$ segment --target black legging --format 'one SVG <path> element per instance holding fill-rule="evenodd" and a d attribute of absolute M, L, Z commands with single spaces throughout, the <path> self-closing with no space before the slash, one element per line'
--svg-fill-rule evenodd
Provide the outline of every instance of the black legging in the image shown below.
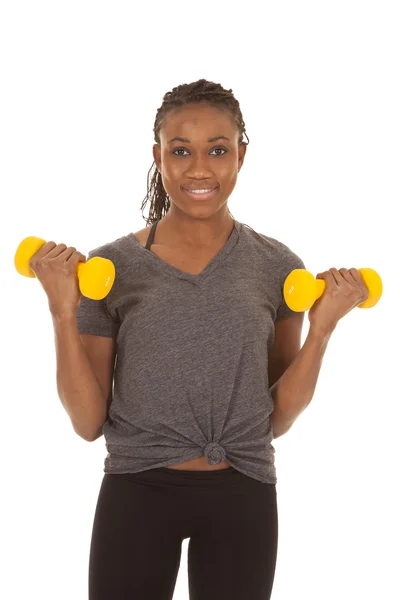
<path fill-rule="evenodd" d="M 188 579 L 190 600 L 270 600 L 276 565 L 278 538 L 278 521 L 276 488 L 274 484 L 262 483 L 230 467 L 224 470 L 204 471 L 174 470 L 163 467 L 132 474 L 104 474 L 95 511 L 89 561 L 89 600 L 172 600 L 180 563 L 182 541 L 188 537 Z"/>

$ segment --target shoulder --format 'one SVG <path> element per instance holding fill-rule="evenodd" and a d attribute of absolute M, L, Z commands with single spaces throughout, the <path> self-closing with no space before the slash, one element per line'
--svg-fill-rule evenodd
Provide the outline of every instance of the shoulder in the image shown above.
<path fill-rule="evenodd" d="M 275 257 L 280 261 L 288 259 L 302 260 L 299 257 L 289 245 L 273 237 L 267 235 L 263 233 L 257 232 L 250 228 L 246 230 L 246 235 L 257 241 L 261 246 L 264 245 L 268 250 L 270 256 Z"/>
<path fill-rule="evenodd" d="M 151 229 L 152 225 L 150 225 L 138 231 L 133 233 L 132 235 L 135 236 L 141 245 L 145 246 Z"/>
<path fill-rule="evenodd" d="M 88 254 L 88 258 L 97 257 L 109 258 L 109 259 L 113 260 L 117 258 L 122 254 L 125 254 L 130 248 L 133 242 L 129 238 L 129 234 L 120 237 L 114 240 L 101 244 L 90 250 Z"/>
<path fill-rule="evenodd" d="M 277 252 L 281 254 L 288 254 L 293 253 L 293 252 L 289 246 L 283 242 L 277 239 L 272 237 L 265 234 L 260 233 L 259 235 L 261 235 L 263 239 L 268 243 L 266 244 Z"/>
<path fill-rule="evenodd" d="M 280 268 L 284 273 L 289 272 L 294 269 L 305 269 L 306 267 L 304 262 L 297 252 L 296 253 L 289 244 L 275 238 L 262 233 L 254 232 L 252 235 L 264 241 L 264 245 L 268 253 L 268 258 Z M 261 240 L 259 243 L 262 245 Z"/>
<path fill-rule="evenodd" d="M 269 239 L 273 239 L 274 246 L 285 274 L 295 269 L 305 269 L 306 267 L 304 262 L 297 252 L 296 252 L 287 244 L 279 240 L 271 238 Z"/>

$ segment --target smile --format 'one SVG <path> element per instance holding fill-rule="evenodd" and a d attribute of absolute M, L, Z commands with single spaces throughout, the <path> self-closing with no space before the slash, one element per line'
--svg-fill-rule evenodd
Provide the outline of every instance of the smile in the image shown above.
<path fill-rule="evenodd" d="M 189 190 L 185 188 L 182 188 L 184 192 L 185 192 L 193 198 L 197 199 L 198 200 L 205 200 L 211 198 L 215 193 L 218 190 L 219 186 L 214 187 L 216 188 L 211 188 L 203 190 L 202 189 L 194 190 Z"/>

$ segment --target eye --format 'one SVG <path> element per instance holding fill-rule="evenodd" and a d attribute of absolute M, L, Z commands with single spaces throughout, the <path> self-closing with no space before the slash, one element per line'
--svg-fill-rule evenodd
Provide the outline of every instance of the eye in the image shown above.
<path fill-rule="evenodd" d="M 225 149 L 220 147 L 219 148 L 215 148 L 211 151 L 213 152 L 215 150 L 223 150 L 224 154 L 225 153 L 229 152 Z M 223 154 L 219 154 L 216 156 L 223 156 Z"/>
<path fill-rule="evenodd" d="M 171 152 L 176 156 L 178 156 L 182 157 L 186 155 L 181 154 L 179 155 L 175 153 L 181 151 L 185 151 L 188 149 L 184 148 L 178 148 Z M 229 152 L 225 148 L 219 147 L 215 148 L 210 152 L 212 152 L 216 150 L 221 150 L 225 153 Z M 213 155 L 216 156 L 223 156 L 223 154 L 216 154 L 218 155 Z"/>

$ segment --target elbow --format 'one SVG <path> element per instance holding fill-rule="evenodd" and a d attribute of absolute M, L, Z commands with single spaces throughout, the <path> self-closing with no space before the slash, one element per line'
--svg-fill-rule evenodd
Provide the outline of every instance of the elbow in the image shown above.
<path fill-rule="evenodd" d="M 273 435 L 272 439 L 274 439 L 274 440 L 280 437 L 289 431 L 289 428 L 285 429 L 280 429 L 272 427 L 272 433 Z"/>
<path fill-rule="evenodd" d="M 101 428 L 100 430 L 88 435 L 83 435 L 79 436 L 82 437 L 85 441 L 89 442 L 93 442 L 95 441 L 103 435 L 102 432 Z"/>
<path fill-rule="evenodd" d="M 102 433 L 102 429 L 101 429 L 97 432 L 86 441 L 90 441 L 93 442 L 95 441 L 103 435 Z"/>
<path fill-rule="evenodd" d="M 273 411 L 270 416 L 272 433 L 273 435 L 273 440 L 283 435 L 289 431 L 293 425 L 293 421 L 288 420 L 276 407 Z"/>
<path fill-rule="evenodd" d="M 290 427 L 285 429 L 277 430 L 279 429 L 274 430 L 274 429 L 272 426 L 273 439 L 276 439 L 280 437 L 289 431 Z"/>
<path fill-rule="evenodd" d="M 102 428 L 99 428 L 101 429 L 94 432 L 95 431 L 89 431 L 91 432 L 81 430 L 77 427 L 73 425 L 74 430 L 77 435 L 84 440 L 88 442 L 93 442 L 97 439 L 102 436 Z"/>
<path fill-rule="evenodd" d="M 82 432 L 80 432 L 75 429 L 75 433 L 82 439 L 88 442 L 90 442 L 94 441 L 95 438 L 92 436 Z"/>

